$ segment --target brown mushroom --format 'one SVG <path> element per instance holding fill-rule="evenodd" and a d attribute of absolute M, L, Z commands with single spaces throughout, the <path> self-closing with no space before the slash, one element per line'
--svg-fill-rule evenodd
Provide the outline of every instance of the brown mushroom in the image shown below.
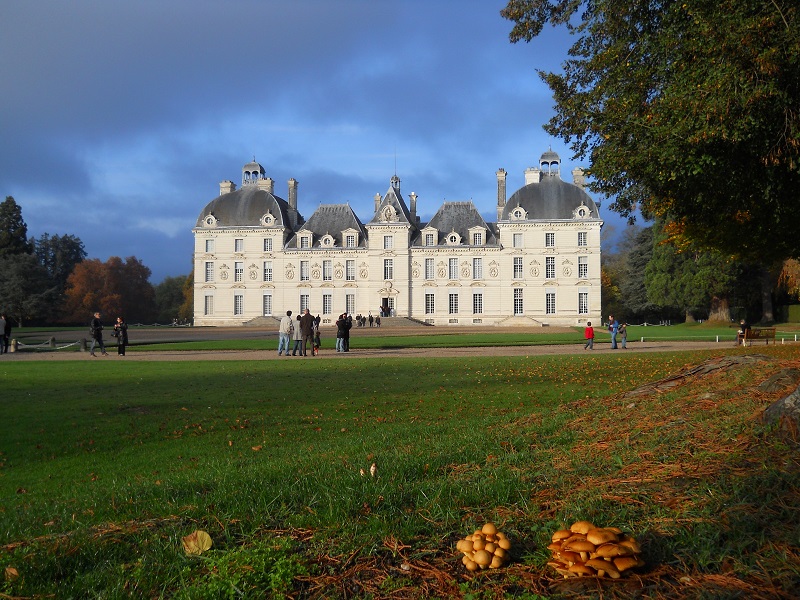
<path fill-rule="evenodd" d="M 584 563 L 587 566 L 597 570 L 597 574 L 601 577 L 606 574 L 613 579 L 617 579 L 620 578 L 620 573 L 616 568 L 613 563 L 602 559 L 590 559 Z"/>
<path fill-rule="evenodd" d="M 568 529 L 562 529 L 555 532 L 552 536 L 551 541 L 555 542 L 566 539 L 572 536 L 573 532 Z"/>
<path fill-rule="evenodd" d="M 575 533 L 587 534 L 589 530 L 595 529 L 595 525 L 588 521 L 577 521 L 571 525 L 570 530 Z"/>
<path fill-rule="evenodd" d="M 578 563 L 568 567 L 568 571 L 577 575 L 578 576 L 593 576 L 596 574 L 595 570 L 583 564 Z"/>
<path fill-rule="evenodd" d="M 612 558 L 621 556 L 625 556 L 633 554 L 632 550 L 628 547 L 621 544 L 613 543 L 607 543 L 598 547 L 596 551 L 597 556 L 601 558 Z"/>
<path fill-rule="evenodd" d="M 641 558 L 634 556 L 621 556 L 613 559 L 614 565 L 618 570 L 621 573 L 629 569 L 644 566 L 644 562 Z"/>
<path fill-rule="evenodd" d="M 586 540 L 577 540 L 566 544 L 562 544 L 561 550 L 567 550 L 575 552 L 584 552 L 591 553 L 596 551 L 596 546 L 590 542 Z"/>
<path fill-rule="evenodd" d="M 605 528 L 597 528 L 589 531 L 586 535 L 586 540 L 598 546 L 611 542 L 616 542 L 618 538 L 617 534 Z"/>

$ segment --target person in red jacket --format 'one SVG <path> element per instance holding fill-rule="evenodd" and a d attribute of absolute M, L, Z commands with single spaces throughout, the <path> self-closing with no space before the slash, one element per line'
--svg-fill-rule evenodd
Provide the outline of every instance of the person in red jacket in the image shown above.
<path fill-rule="evenodd" d="M 586 343 L 583 349 L 593 349 L 594 335 L 594 330 L 592 326 L 591 322 L 587 322 L 587 325 L 584 332 L 584 338 L 586 339 Z"/>

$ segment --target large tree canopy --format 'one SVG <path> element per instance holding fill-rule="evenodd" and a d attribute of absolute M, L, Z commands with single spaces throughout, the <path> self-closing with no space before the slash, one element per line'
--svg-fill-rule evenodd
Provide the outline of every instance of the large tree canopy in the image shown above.
<path fill-rule="evenodd" d="M 512 42 L 532 40 L 546 24 L 565 25 L 577 38 L 561 73 L 539 73 L 555 94 L 556 114 L 544 129 L 570 143 L 577 158 L 588 159 L 593 190 L 613 198 L 612 209 L 630 218 L 638 207 L 645 216 L 655 216 L 672 223 L 671 233 L 743 258 L 769 263 L 800 254 L 800 89 L 800 5 L 794 0 L 594 0 L 510 0 L 501 14 L 515 23 L 510 36 Z"/>
<path fill-rule="evenodd" d="M 21 254 L 30 254 L 33 249 L 27 238 L 27 226 L 22 216 L 21 208 L 12 196 L 7 196 L 4 201 L 0 204 L 0 256 L 16 255 Z"/>

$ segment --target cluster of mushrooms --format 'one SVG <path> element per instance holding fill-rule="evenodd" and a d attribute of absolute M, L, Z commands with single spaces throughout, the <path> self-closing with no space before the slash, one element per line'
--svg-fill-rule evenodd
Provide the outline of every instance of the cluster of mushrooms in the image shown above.
<path fill-rule="evenodd" d="M 644 561 L 640 558 L 641 548 L 637 541 L 632 537 L 623 533 L 619 528 L 613 527 L 600 528 L 587 521 L 578 521 L 568 529 L 559 530 L 552 535 L 552 543 L 547 547 L 552 552 L 553 560 L 546 563 L 565 578 L 587 576 L 609 577 L 615 579 L 622 577 L 629 569 L 644 566 Z"/>
<path fill-rule="evenodd" d="M 502 567 L 508 562 L 511 543 L 505 534 L 497 530 L 496 526 L 491 523 L 485 523 L 482 528 L 463 539 L 459 540 L 456 547 L 463 555 L 462 562 L 469 571 L 490 568 L 494 569 Z"/>

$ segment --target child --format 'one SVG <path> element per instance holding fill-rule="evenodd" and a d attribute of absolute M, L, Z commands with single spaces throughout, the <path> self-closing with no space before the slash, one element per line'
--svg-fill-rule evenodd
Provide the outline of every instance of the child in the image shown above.
<path fill-rule="evenodd" d="M 312 352 L 314 356 L 318 355 L 321 344 L 320 334 L 319 327 L 316 327 L 313 342 L 313 350 Z"/>
<path fill-rule="evenodd" d="M 587 322 L 587 325 L 585 329 L 584 336 L 587 341 L 583 349 L 593 349 L 594 334 L 594 330 L 592 326 L 591 322 Z"/>

